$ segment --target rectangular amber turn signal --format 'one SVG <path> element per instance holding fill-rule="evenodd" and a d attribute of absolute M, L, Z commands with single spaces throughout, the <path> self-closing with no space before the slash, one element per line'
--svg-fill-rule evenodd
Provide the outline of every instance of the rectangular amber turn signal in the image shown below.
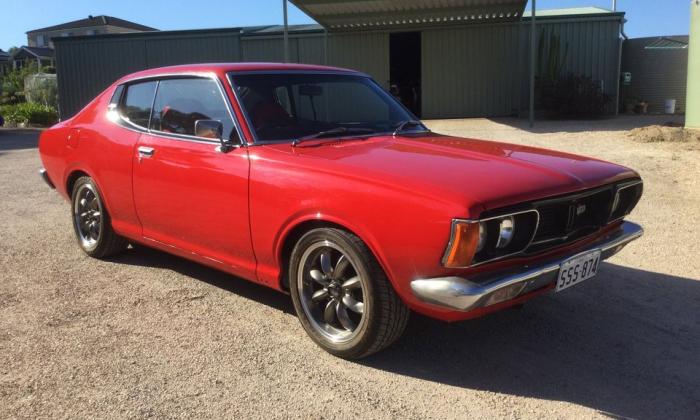
<path fill-rule="evenodd" d="M 479 242 L 479 223 L 477 222 L 454 220 L 452 226 L 452 231 L 449 244 L 443 257 L 443 265 L 450 268 L 465 267 L 471 265 L 475 253 Z"/>

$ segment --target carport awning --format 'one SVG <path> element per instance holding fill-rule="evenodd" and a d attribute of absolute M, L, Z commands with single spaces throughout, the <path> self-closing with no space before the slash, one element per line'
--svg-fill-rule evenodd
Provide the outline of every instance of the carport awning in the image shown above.
<path fill-rule="evenodd" d="M 463 23 L 477 23 L 511 21 L 520 19 L 528 0 L 289 0 L 327 29 L 336 31 L 365 30 L 374 28 L 401 27 Z"/>

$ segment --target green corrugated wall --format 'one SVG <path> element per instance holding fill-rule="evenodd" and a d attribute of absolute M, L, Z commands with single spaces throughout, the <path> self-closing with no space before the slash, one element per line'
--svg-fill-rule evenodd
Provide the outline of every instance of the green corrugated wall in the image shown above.
<path fill-rule="evenodd" d="M 75 114 L 92 99 L 117 79 L 127 74 L 144 69 L 170 65 L 203 62 L 218 62 L 241 61 L 239 28 L 231 30 L 198 31 L 171 33 L 141 33 L 69 38 L 56 40 L 56 68 L 58 77 L 59 107 L 61 118 L 65 119 Z"/>
<path fill-rule="evenodd" d="M 526 109 L 528 94 L 527 74 L 529 26 L 527 17 L 524 22 L 416 28 L 422 33 L 423 116 L 427 118 L 447 118 L 515 115 Z M 284 60 L 282 34 L 240 35 L 240 29 L 225 30 L 164 32 L 58 39 L 56 52 L 61 112 L 63 118 L 72 115 L 109 84 L 122 75 L 141 69 L 172 64 L 199 62 L 272 61 L 279 62 Z M 563 43 L 569 45 L 569 52 L 564 67 L 565 71 L 590 76 L 602 82 L 606 93 L 614 97 L 618 82 L 619 26 L 623 15 L 611 14 L 604 16 L 580 16 L 540 19 L 537 27 L 559 35 Z M 385 87 L 390 77 L 389 48 L 390 31 L 369 31 L 341 33 L 330 32 L 326 41 L 324 33 L 320 32 L 291 33 L 289 39 L 291 62 L 333 65 L 367 72 Z"/>
<path fill-rule="evenodd" d="M 389 78 L 389 34 L 382 32 L 364 32 L 360 33 L 332 33 L 328 35 L 328 50 L 327 65 L 355 69 L 369 74 L 379 82 L 385 85 Z M 289 53 L 290 61 L 295 63 L 316 64 L 326 64 L 325 46 L 326 40 L 323 33 L 308 35 L 289 35 Z M 280 62 L 284 60 L 283 38 L 279 35 L 245 37 L 241 39 L 243 61 L 265 61 Z"/>

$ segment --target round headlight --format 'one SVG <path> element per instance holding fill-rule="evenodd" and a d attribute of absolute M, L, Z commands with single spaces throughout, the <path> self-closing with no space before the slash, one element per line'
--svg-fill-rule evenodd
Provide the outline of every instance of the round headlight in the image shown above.
<path fill-rule="evenodd" d="M 482 223 L 479 223 L 479 238 L 477 247 L 475 252 L 477 253 L 481 251 L 482 250 L 484 246 L 486 241 L 487 231 L 486 226 L 484 222 L 480 222 Z"/>
<path fill-rule="evenodd" d="M 507 247 L 512 240 L 514 235 L 514 221 L 513 217 L 507 217 L 500 220 L 499 231 L 499 236 L 498 240 L 496 244 L 496 248 L 503 248 Z"/>

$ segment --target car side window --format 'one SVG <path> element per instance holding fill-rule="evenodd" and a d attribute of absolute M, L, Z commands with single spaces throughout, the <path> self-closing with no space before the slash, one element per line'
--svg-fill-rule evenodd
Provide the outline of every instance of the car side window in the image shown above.
<path fill-rule="evenodd" d="M 150 115 L 157 82 L 151 81 L 128 85 L 126 89 L 126 96 L 122 103 L 120 110 L 123 118 L 135 125 L 143 128 L 147 128 L 149 124 Z"/>
<path fill-rule="evenodd" d="M 223 97 L 216 81 L 208 78 L 178 78 L 161 80 L 157 89 L 150 129 L 157 131 L 191 136 L 195 135 L 195 124 L 197 120 L 213 120 L 222 121 L 224 137 L 230 140 L 237 139 L 236 130 Z"/>

